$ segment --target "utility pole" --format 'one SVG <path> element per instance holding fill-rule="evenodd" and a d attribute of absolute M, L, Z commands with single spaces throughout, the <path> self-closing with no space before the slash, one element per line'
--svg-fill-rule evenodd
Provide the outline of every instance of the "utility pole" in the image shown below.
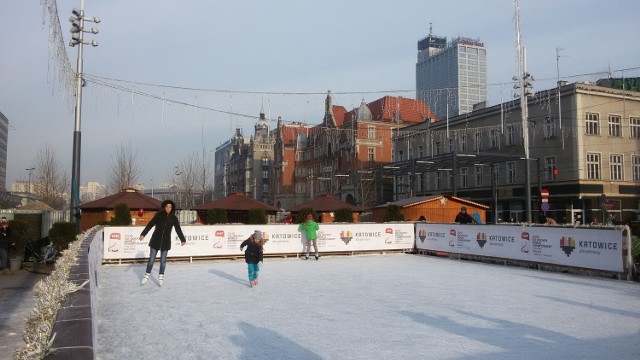
<path fill-rule="evenodd" d="M 517 42 L 518 68 L 517 80 L 518 84 L 514 86 L 520 90 L 520 102 L 522 123 L 525 171 L 525 195 L 526 221 L 532 223 L 531 188 L 531 169 L 530 162 L 529 139 L 528 114 L 528 89 L 532 86 L 529 80 L 534 80 L 526 70 L 526 51 L 522 45 L 521 39 L 520 22 L 520 17 L 519 0 L 514 0 Z"/>
<path fill-rule="evenodd" d="M 72 12 L 73 16 L 69 20 L 72 24 L 70 30 L 72 37 L 69 43 L 70 47 L 78 46 L 78 50 L 76 76 L 76 93 L 75 122 L 73 138 L 73 150 L 72 171 L 70 209 L 70 220 L 76 219 L 76 231 L 79 232 L 80 222 L 80 209 L 76 207 L 80 203 L 79 196 L 80 172 L 81 138 L 81 119 L 83 76 L 83 45 L 99 46 L 96 40 L 88 42 L 83 41 L 83 35 L 85 32 L 95 34 L 99 33 L 97 29 L 93 28 L 85 31 L 84 24 L 85 21 L 100 23 L 99 17 L 87 18 L 84 15 L 84 0 L 81 0 L 80 9 L 74 9 Z"/>

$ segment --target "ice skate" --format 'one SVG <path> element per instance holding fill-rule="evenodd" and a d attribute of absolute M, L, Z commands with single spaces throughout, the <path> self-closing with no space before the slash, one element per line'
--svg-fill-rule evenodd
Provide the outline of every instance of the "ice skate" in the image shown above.
<path fill-rule="evenodd" d="M 141 281 L 141 285 L 144 285 L 149 279 L 150 275 L 149 273 L 145 273 Z"/>
<path fill-rule="evenodd" d="M 162 287 L 164 280 L 164 275 L 162 274 L 160 274 L 158 278 L 158 286 Z"/>

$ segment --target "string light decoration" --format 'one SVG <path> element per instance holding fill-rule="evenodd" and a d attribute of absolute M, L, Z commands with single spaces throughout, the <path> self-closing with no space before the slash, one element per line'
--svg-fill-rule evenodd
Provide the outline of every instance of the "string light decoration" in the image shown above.
<path fill-rule="evenodd" d="M 76 284 L 69 279 L 72 266 L 77 265 L 82 243 L 87 237 L 95 235 L 96 226 L 77 237 L 55 262 L 55 268 L 50 275 L 38 282 L 33 289 L 36 295 L 36 305 L 27 319 L 24 337 L 25 345 L 17 349 L 14 360 L 41 359 L 52 352 L 51 346 L 55 338 L 56 334 L 52 332 L 54 327 L 57 314 L 63 300 L 70 294 L 84 287 L 90 280 L 85 281 L 81 284 Z"/>
<path fill-rule="evenodd" d="M 54 63 L 49 65 L 49 70 L 53 64 L 54 74 L 47 74 L 53 81 L 57 80 L 62 88 L 64 89 L 64 93 L 70 107 L 76 103 L 74 98 L 76 82 L 75 73 L 72 68 L 66 50 L 66 48 L 62 34 L 62 30 L 59 19 L 56 0 L 40 0 L 43 7 L 43 26 L 47 26 L 49 31 L 49 60 Z M 46 19 L 44 14 L 48 15 Z"/>

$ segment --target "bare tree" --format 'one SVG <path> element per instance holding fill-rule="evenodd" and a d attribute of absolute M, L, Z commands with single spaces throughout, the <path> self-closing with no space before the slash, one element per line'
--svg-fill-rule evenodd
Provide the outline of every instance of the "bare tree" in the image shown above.
<path fill-rule="evenodd" d="M 197 181 L 196 185 L 201 192 L 201 200 L 200 204 L 206 203 L 205 198 L 211 198 L 211 196 L 207 194 L 213 187 L 210 181 L 213 177 L 213 173 L 211 157 L 210 153 L 207 153 L 203 147 L 201 157 L 201 162 L 198 163 L 197 174 Z"/>
<path fill-rule="evenodd" d="M 199 189 L 198 184 L 200 162 L 198 154 L 194 152 L 188 155 L 187 157 L 180 161 L 174 172 L 177 195 L 176 202 L 177 206 L 181 208 L 195 207 L 195 190 Z"/>
<path fill-rule="evenodd" d="M 119 192 L 136 184 L 137 180 L 141 175 L 141 168 L 137 158 L 137 150 L 135 153 L 131 148 L 131 144 L 126 145 L 122 142 L 112 156 L 113 163 L 111 165 L 109 169 L 109 187 L 112 194 Z"/>
<path fill-rule="evenodd" d="M 54 149 L 51 145 L 46 145 L 37 152 L 35 164 L 36 164 L 35 175 L 36 181 L 34 185 L 34 193 L 41 201 L 55 209 L 59 210 L 63 210 L 67 202 L 68 195 L 66 192 L 68 185 L 68 177 L 60 162 Z"/>

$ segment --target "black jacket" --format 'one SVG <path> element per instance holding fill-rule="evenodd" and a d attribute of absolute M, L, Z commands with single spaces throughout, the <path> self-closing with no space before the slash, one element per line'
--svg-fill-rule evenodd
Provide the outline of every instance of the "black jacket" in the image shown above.
<path fill-rule="evenodd" d="M 249 264 L 256 264 L 259 262 L 263 261 L 263 252 L 260 245 L 255 243 L 253 240 L 253 235 L 252 235 L 240 245 L 240 251 L 245 245 L 247 248 L 245 251 L 245 262 Z"/>
<path fill-rule="evenodd" d="M 464 224 L 472 224 L 474 221 L 472 217 L 472 216 L 467 213 L 463 213 L 462 212 L 458 213 L 455 219 L 456 224 L 457 223 Z"/>
<path fill-rule="evenodd" d="M 163 209 L 158 212 L 147 225 L 142 232 L 141 235 L 145 236 L 155 225 L 155 229 L 149 242 L 149 246 L 157 250 L 163 251 L 171 249 L 171 237 L 172 227 L 175 228 L 177 234 L 182 243 L 186 241 L 181 229 L 178 218 L 174 215 L 175 208 L 173 208 L 171 213 L 167 214 Z"/>
<path fill-rule="evenodd" d="M 4 249 L 8 251 L 10 247 L 11 243 L 11 238 L 10 240 L 11 232 L 10 227 L 2 228 L 0 225 L 0 248 Z"/>

